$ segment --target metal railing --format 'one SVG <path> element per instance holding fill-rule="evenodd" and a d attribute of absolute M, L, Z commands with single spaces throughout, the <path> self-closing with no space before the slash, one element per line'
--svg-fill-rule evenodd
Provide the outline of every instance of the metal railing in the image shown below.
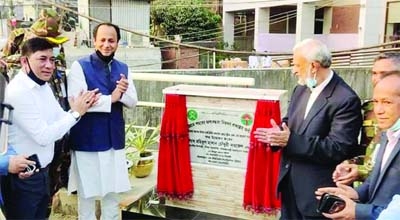
<path fill-rule="evenodd" d="M 365 47 L 354 49 L 338 51 L 332 51 L 332 66 L 338 67 L 351 66 L 372 66 L 374 60 L 380 53 L 387 52 L 400 52 L 400 40 L 396 40 L 398 41 L 394 41 L 372 46 L 368 47 Z M 272 60 L 276 63 L 280 63 L 284 66 L 290 65 L 292 62 L 292 54 L 281 54 L 277 56 L 271 55 Z"/>

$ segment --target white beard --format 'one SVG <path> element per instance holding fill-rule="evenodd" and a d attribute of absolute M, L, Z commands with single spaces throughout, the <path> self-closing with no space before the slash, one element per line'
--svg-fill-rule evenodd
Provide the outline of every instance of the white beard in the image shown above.
<path fill-rule="evenodd" d="M 307 85 L 307 79 L 312 77 L 311 68 L 311 67 L 307 70 L 306 77 L 307 78 L 304 78 L 298 77 L 298 81 L 297 82 L 298 84 L 303 86 L 306 85 Z"/>
<path fill-rule="evenodd" d="M 297 82 L 298 84 L 303 86 L 307 84 L 306 83 L 305 79 L 299 78 Z"/>

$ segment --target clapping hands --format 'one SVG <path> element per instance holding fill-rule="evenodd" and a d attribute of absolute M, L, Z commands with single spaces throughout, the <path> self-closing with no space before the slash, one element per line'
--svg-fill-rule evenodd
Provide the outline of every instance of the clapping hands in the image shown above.
<path fill-rule="evenodd" d="M 93 89 L 95 90 L 87 91 L 81 91 L 77 97 L 70 97 L 69 99 L 69 103 L 72 110 L 75 111 L 79 112 L 80 116 L 84 115 L 88 110 L 91 107 L 97 103 L 101 95 L 102 94 L 98 92 L 99 90 L 97 89 Z"/>
<path fill-rule="evenodd" d="M 111 97 L 112 103 L 114 103 L 120 100 L 123 94 L 127 91 L 129 84 L 129 83 L 125 75 L 124 74 L 120 74 L 121 77 L 120 80 L 116 81 L 117 84 L 116 87 L 112 93 Z"/>
<path fill-rule="evenodd" d="M 285 123 L 282 124 L 282 129 L 272 118 L 270 122 L 272 127 L 270 128 L 257 128 L 254 132 L 255 138 L 259 141 L 261 142 L 270 144 L 272 146 L 284 147 L 286 146 L 289 139 L 290 134 L 290 130 L 289 129 Z"/>

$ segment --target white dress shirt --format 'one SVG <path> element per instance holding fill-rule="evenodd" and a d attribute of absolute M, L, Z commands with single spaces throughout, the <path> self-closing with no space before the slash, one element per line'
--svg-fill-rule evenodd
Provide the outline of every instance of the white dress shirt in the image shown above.
<path fill-rule="evenodd" d="M 126 162 L 125 149 L 117 150 L 111 149 L 106 151 L 96 152 L 73 151 L 72 156 L 69 181 L 68 186 L 68 191 L 72 192 L 76 190 L 83 195 L 84 198 L 88 198 L 96 196 L 103 196 L 110 192 L 121 192 L 128 191 L 131 187 Z M 76 61 L 72 63 L 69 74 L 67 75 L 68 83 L 68 96 L 76 96 L 81 91 L 85 91 L 88 89 L 82 67 L 79 63 Z M 132 76 L 128 70 L 128 77 L 129 85 L 127 90 L 123 95 L 120 101 L 127 107 L 134 107 L 137 102 L 137 95 Z M 98 104 L 90 108 L 88 112 L 111 112 L 111 95 L 101 95 Z"/>
<path fill-rule="evenodd" d="M 331 80 L 333 77 L 333 71 L 331 70 L 329 75 L 322 83 L 311 90 L 311 92 L 306 108 L 305 112 L 304 119 L 306 118 L 312 106 L 316 100 L 319 95 L 328 84 Z"/>
<path fill-rule="evenodd" d="M 6 89 L 5 102 L 11 104 L 14 108 L 12 121 L 14 122 L 9 128 L 8 141 L 9 145 L 14 147 L 17 154 L 23 154 L 29 156 L 33 154 L 37 154 L 42 167 L 46 167 L 50 163 L 53 158 L 54 152 L 54 145 L 55 141 L 61 138 L 76 122 L 75 118 L 69 113 L 64 111 L 56 100 L 50 87 L 47 82 L 41 86 L 36 83 L 27 76 L 28 75 L 21 70 L 9 84 Z"/>
<path fill-rule="evenodd" d="M 386 145 L 382 159 L 381 168 L 381 170 L 382 172 L 389 158 L 389 157 L 397 143 L 400 136 L 400 130 L 395 131 L 391 131 L 387 130 L 386 133 L 388 141 L 387 145 Z"/>

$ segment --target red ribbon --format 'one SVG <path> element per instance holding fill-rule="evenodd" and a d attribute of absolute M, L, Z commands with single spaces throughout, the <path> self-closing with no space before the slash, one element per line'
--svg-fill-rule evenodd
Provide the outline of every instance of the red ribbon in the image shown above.
<path fill-rule="evenodd" d="M 190 160 L 189 137 L 189 133 L 187 117 L 186 96 L 179 95 L 167 94 L 165 104 L 166 104 L 163 115 L 160 134 L 160 138 L 158 164 L 157 187 L 157 192 L 159 196 L 164 196 L 168 198 L 183 200 L 192 197 L 194 190 L 193 183 Z"/>
<path fill-rule="evenodd" d="M 248 157 L 246 176 L 244 190 L 244 194 L 243 205 L 245 209 L 257 213 L 275 214 L 280 209 L 281 205 L 280 200 L 277 194 L 277 185 L 279 173 L 279 166 L 281 153 L 279 151 L 273 152 L 268 144 L 263 143 L 256 140 L 253 133 L 258 127 L 271 128 L 270 119 L 274 119 L 276 123 L 280 124 L 281 121 L 280 116 L 280 112 L 279 101 L 259 100 L 257 103 L 254 122 L 250 136 L 250 145 Z"/>

